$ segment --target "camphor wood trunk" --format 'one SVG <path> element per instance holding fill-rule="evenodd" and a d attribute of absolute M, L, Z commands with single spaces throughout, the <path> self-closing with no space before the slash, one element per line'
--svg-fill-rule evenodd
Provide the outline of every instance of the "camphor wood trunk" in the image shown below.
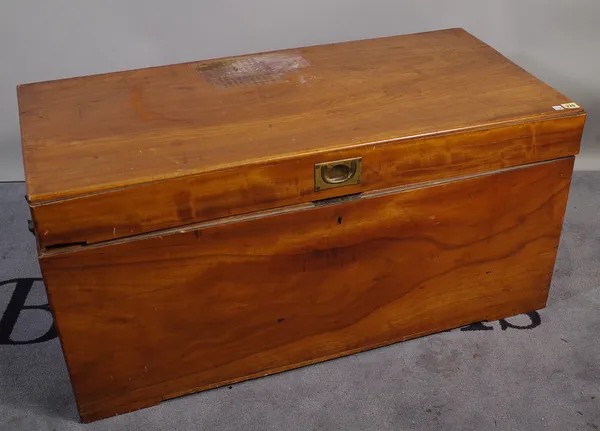
<path fill-rule="evenodd" d="M 28 195 L 38 243 L 40 262 L 82 420 L 91 421 L 149 406 L 170 398 L 309 364 L 482 320 L 492 320 L 544 307 L 552 276 L 574 161 L 579 148 L 586 114 L 580 107 L 463 30 L 450 30 L 296 49 L 24 85 L 18 91 Z"/>

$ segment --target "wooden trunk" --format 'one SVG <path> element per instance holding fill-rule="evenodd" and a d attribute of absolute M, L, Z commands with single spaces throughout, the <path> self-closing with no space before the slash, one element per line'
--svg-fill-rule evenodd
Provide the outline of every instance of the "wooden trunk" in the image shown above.
<path fill-rule="evenodd" d="M 312 47 L 24 85 L 18 88 L 26 178 L 42 270 L 82 420 L 91 421 L 156 404 L 164 399 L 286 370 L 478 321 L 493 320 L 544 307 L 552 275 L 574 162 L 580 143 L 586 113 L 581 108 L 463 30 L 450 30 Z"/>

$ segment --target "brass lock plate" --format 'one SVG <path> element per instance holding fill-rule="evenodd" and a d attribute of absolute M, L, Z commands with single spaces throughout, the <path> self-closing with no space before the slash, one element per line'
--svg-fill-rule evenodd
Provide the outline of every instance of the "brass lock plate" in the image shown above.
<path fill-rule="evenodd" d="M 362 169 L 362 156 L 354 158 L 315 164 L 315 191 L 350 185 L 360 184 Z"/>

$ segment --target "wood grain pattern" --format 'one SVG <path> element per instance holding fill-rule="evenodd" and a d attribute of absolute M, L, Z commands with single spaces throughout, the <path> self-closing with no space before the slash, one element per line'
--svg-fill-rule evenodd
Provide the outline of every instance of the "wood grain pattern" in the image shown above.
<path fill-rule="evenodd" d="M 205 76 L 207 70 L 224 74 L 232 62 L 257 62 L 257 56 L 245 56 L 24 85 L 18 87 L 23 150 L 29 201 L 37 203 L 196 174 L 240 168 L 225 175 L 243 175 L 248 164 L 273 162 L 335 148 L 443 134 L 475 128 L 482 130 L 503 124 L 558 118 L 583 112 L 581 108 L 556 111 L 551 106 L 571 101 L 535 78 L 462 29 L 451 30 L 295 49 L 269 54 L 289 59 L 300 56 L 309 64 L 280 75 L 275 71 L 282 61 L 266 61 L 264 77 L 277 76 L 276 80 L 255 81 L 257 85 L 219 86 Z M 256 70 L 248 70 L 248 76 L 256 77 Z"/>
<path fill-rule="evenodd" d="M 336 196 L 459 176 L 569 156 L 578 153 L 585 116 L 581 115 L 458 133 L 450 135 L 327 151 L 265 163 L 251 164 L 240 170 L 216 171 L 52 202 L 31 205 L 41 247 L 74 243 L 94 243 L 229 216 L 327 198 Z M 363 158 L 363 176 L 359 185 L 315 192 L 313 170 L 315 163 L 359 156 Z"/>
<path fill-rule="evenodd" d="M 41 265 L 83 421 L 89 421 L 147 406 L 175 396 L 288 369 L 485 319 L 491 320 L 544 307 L 551 278 L 574 160 L 569 158 L 414 190 L 384 194 L 375 192 L 353 201 L 323 206 L 301 205 L 286 213 L 245 219 L 240 217 L 197 225 L 178 232 L 153 234 L 143 239 L 88 246 L 73 252 L 57 250 L 41 257 Z"/>

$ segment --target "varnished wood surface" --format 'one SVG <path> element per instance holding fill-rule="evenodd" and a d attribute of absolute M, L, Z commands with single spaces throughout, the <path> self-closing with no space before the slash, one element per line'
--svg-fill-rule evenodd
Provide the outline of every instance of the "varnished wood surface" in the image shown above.
<path fill-rule="evenodd" d="M 244 175 L 247 166 L 337 148 L 438 134 L 473 128 L 484 129 L 500 124 L 555 118 L 581 113 L 581 109 L 553 110 L 552 106 L 571 101 L 505 58 L 488 46 L 461 29 L 286 50 L 269 55 L 207 61 L 24 85 L 18 88 L 23 149 L 29 200 L 41 202 L 236 167 L 235 175 Z M 273 70 L 282 58 L 302 65 L 281 76 L 269 71 L 250 78 L 224 85 L 215 82 L 214 77 L 224 75 L 232 63 L 242 65 L 264 61 Z M 428 153 L 428 146 L 416 147 L 410 142 L 416 153 Z"/>
<path fill-rule="evenodd" d="M 44 204 L 33 204 L 32 210 L 40 245 L 44 247 L 53 245 L 105 241 L 218 218 L 327 198 L 336 196 L 453 177 L 568 156 L 578 152 L 584 123 L 585 114 L 559 119 L 540 121 L 399 143 L 392 143 L 323 152 L 246 167 L 242 172 L 233 170 L 229 173 L 220 171 L 164 181 Z M 315 192 L 313 168 L 315 163 L 353 157 L 363 157 L 363 175 L 359 185 Z"/>
<path fill-rule="evenodd" d="M 72 252 L 58 250 L 40 260 L 82 418 L 89 421 L 155 404 L 164 399 L 283 370 L 486 319 L 491 320 L 543 307 L 547 298 L 574 161 L 570 158 L 398 193 L 368 197 L 339 204 L 313 207 L 305 204 L 287 213 L 244 220 L 240 218 L 200 224 L 195 229 L 105 245 L 94 245 Z"/>

